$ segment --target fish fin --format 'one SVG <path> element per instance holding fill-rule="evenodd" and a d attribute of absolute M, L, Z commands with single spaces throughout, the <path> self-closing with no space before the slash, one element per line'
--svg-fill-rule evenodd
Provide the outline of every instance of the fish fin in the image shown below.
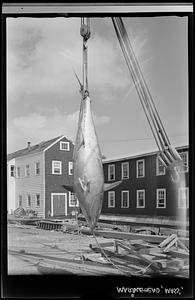
<path fill-rule="evenodd" d="M 80 177 L 79 180 L 81 187 L 84 192 L 90 192 L 90 181 L 83 180 L 82 181 Z"/>
<path fill-rule="evenodd" d="M 110 183 L 104 183 L 104 191 L 108 191 L 108 190 L 112 189 L 122 183 L 122 181 L 116 181 L 118 182 Z"/>
<path fill-rule="evenodd" d="M 82 139 L 80 145 L 78 146 L 77 151 L 79 151 L 82 146 L 85 147 L 85 142 L 83 134 L 82 135 Z"/>
<path fill-rule="evenodd" d="M 74 192 L 73 187 L 72 185 L 62 185 L 62 187 L 63 187 L 67 190 L 73 193 Z"/>

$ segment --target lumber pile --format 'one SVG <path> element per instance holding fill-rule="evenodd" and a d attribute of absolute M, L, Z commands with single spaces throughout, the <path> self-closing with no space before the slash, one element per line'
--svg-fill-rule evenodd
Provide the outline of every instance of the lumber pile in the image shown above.
<path fill-rule="evenodd" d="M 131 276 L 152 276 L 157 275 L 172 276 L 188 278 L 189 276 L 189 250 L 187 246 L 178 238 L 176 234 L 173 234 L 168 237 L 164 238 L 159 244 L 149 241 L 145 241 L 140 238 L 124 240 L 120 239 L 114 239 L 112 242 L 96 244 L 90 244 L 89 246 L 94 252 L 99 253 L 110 263 L 121 271 Z"/>

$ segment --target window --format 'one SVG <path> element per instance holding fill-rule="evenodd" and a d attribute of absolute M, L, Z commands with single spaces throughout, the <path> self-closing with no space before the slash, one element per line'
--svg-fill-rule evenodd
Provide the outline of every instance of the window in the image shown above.
<path fill-rule="evenodd" d="M 110 181 L 115 180 L 115 166 L 113 163 L 112 165 L 108 165 L 108 180 Z"/>
<path fill-rule="evenodd" d="M 188 172 L 188 152 L 186 151 L 187 152 L 183 152 L 179 153 L 181 157 L 183 162 L 183 166 L 181 168 L 181 172 Z"/>
<path fill-rule="evenodd" d="M 157 155 L 156 162 L 156 175 L 165 175 L 165 168 L 163 164 L 158 157 Z"/>
<path fill-rule="evenodd" d="M 61 174 L 61 161 L 52 161 L 52 174 L 62 175 Z"/>
<path fill-rule="evenodd" d="M 123 164 L 122 162 L 122 179 L 126 179 L 129 178 L 129 163 L 128 162 L 124 162 Z"/>
<path fill-rule="evenodd" d="M 178 208 L 189 208 L 189 188 L 187 187 L 185 188 L 179 188 L 178 193 Z"/>
<path fill-rule="evenodd" d="M 146 176 L 145 175 L 145 166 L 144 162 L 146 161 L 142 160 L 137 160 L 136 165 L 137 163 L 137 176 L 136 177 L 138 178 Z"/>
<path fill-rule="evenodd" d="M 16 171 L 17 169 L 17 178 L 20 178 L 20 167 L 17 167 Z"/>
<path fill-rule="evenodd" d="M 31 197 L 29 193 L 27 196 L 27 206 L 29 206 L 30 208 L 31 204 Z"/>
<path fill-rule="evenodd" d="M 108 194 L 108 207 L 115 207 L 115 191 L 109 191 Z"/>
<path fill-rule="evenodd" d="M 30 167 L 31 166 L 27 165 L 25 167 L 25 175 L 26 177 L 30 176 Z"/>
<path fill-rule="evenodd" d="M 70 146 L 69 142 L 65 142 L 61 141 L 60 144 L 60 150 L 69 151 L 70 147 Z"/>
<path fill-rule="evenodd" d="M 35 165 L 35 175 L 40 175 L 40 162 L 36 162 Z"/>
<path fill-rule="evenodd" d="M 13 177 L 15 176 L 15 167 L 16 166 L 12 165 L 10 167 L 10 176 Z"/>
<path fill-rule="evenodd" d="M 129 191 L 123 191 L 121 192 L 122 194 L 121 208 L 129 208 Z"/>
<path fill-rule="evenodd" d="M 69 175 L 73 175 L 73 162 L 69 162 Z"/>
<path fill-rule="evenodd" d="M 157 189 L 157 195 L 156 204 L 156 208 L 166 208 L 166 189 Z"/>
<path fill-rule="evenodd" d="M 69 192 L 69 206 L 72 207 L 78 207 L 79 205 L 78 199 L 77 198 L 75 194 L 76 193 Z"/>
<path fill-rule="evenodd" d="M 137 190 L 137 206 L 135 207 L 140 208 L 145 208 L 145 190 Z"/>
<path fill-rule="evenodd" d="M 40 206 L 40 194 L 36 194 L 35 199 L 37 208 L 38 207 Z"/>
<path fill-rule="evenodd" d="M 22 207 L 22 195 L 19 195 L 19 207 Z"/>

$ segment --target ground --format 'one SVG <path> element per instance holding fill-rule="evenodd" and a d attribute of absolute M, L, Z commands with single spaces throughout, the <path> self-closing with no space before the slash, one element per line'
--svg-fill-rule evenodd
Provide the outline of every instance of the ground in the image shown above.
<path fill-rule="evenodd" d="M 39 229 L 35 226 L 31 226 L 14 224 L 8 224 L 8 274 L 10 275 L 37 274 L 61 272 L 67 272 L 84 274 L 89 272 L 93 275 L 94 269 L 93 262 L 88 267 L 84 262 L 83 264 L 82 256 L 92 252 L 88 245 L 95 242 L 94 236 L 75 233 L 65 233 L 61 231 L 54 231 Z M 101 273 L 108 272 L 107 267 L 108 266 L 100 265 Z M 98 237 L 98 242 L 107 241 L 105 238 Z M 96 273 L 98 273 L 98 268 L 96 267 Z"/>

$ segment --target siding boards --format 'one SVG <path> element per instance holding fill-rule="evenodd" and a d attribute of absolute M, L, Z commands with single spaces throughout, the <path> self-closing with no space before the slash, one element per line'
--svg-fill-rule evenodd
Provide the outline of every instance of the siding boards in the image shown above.
<path fill-rule="evenodd" d="M 69 209 L 69 195 L 68 191 L 64 189 L 62 185 L 66 184 L 69 185 L 73 185 L 73 176 L 69 174 L 69 167 L 68 165 L 69 161 L 73 161 L 73 149 L 74 147 L 72 143 L 64 137 L 64 138 L 52 146 L 52 147 L 45 151 L 45 213 L 46 217 L 48 216 L 48 212 L 51 212 L 51 194 L 54 193 L 67 193 L 67 214 L 70 214 L 71 212 L 74 208 L 70 207 Z M 62 174 L 60 175 L 52 174 L 52 161 L 54 160 L 63 162 L 62 163 Z M 68 142 L 66 141 L 70 142 L 70 147 L 69 151 L 66 151 L 60 150 L 60 143 L 61 141 Z"/>
<path fill-rule="evenodd" d="M 184 173 L 180 173 L 180 183 L 174 183 L 171 179 L 171 175 L 170 171 L 166 169 L 165 175 L 156 175 L 156 154 L 151 154 L 153 155 L 148 155 L 125 159 L 120 161 L 104 162 L 103 168 L 104 168 L 105 181 L 108 182 L 108 164 L 115 164 L 115 175 L 116 181 L 121 179 L 121 170 L 123 162 L 129 162 L 129 179 L 124 180 L 119 186 L 114 189 L 115 191 L 115 208 L 108 208 L 108 192 L 104 192 L 104 198 L 102 210 L 102 213 L 110 213 L 124 215 L 142 215 L 165 216 L 176 216 L 178 209 L 178 188 L 182 182 L 186 182 L 186 186 L 189 187 L 189 177 L 188 172 Z M 156 208 L 156 190 L 160 188 L 166 189 L 166 208 Z M 145 176 L 140 178 L 136 178 L 136 161 L 144 159 L 145 163 Z M 137 190 L 142 190 L 145 189 L 145 208 L 136 208 L 137 200 Z M 121 190 L 129 190 L 129 208 L 121 208 Z M 182 149 L 177 152 L 181 152 L 188 151 L 188 149 Z"/>
<path fill-rule="evenodd" d="M 19 195 L 22 195 L 22 206 L 26 209 L 30 209 L 35 210 L 38 214 L 39 217 L 43 217 L 43 208 L 44 194 L 43 171 L 44 173 L 43 166 L 43 154 L 42 152 L 34 155 L 29 156 L 25 156 L 17 158 L 16 159 L 16 168 L 20 166 L 20 178 L 16 178 L 16 207 L 20 206 L 19 205 Z M 40 163 L 40 175 L 35 175 L 35 165 L 36 161 Z M 35 200 L 36 194 L 40 194 L 40 205 L 38 208 L 35 204 Z M 30 166 L 30 176 L 26 177 L 25 176 L 25 168 L 26 164 Z M 31 205 L 29 208 L 27 205 L 27 195 L 30 194 L 31 196 Z"/>

